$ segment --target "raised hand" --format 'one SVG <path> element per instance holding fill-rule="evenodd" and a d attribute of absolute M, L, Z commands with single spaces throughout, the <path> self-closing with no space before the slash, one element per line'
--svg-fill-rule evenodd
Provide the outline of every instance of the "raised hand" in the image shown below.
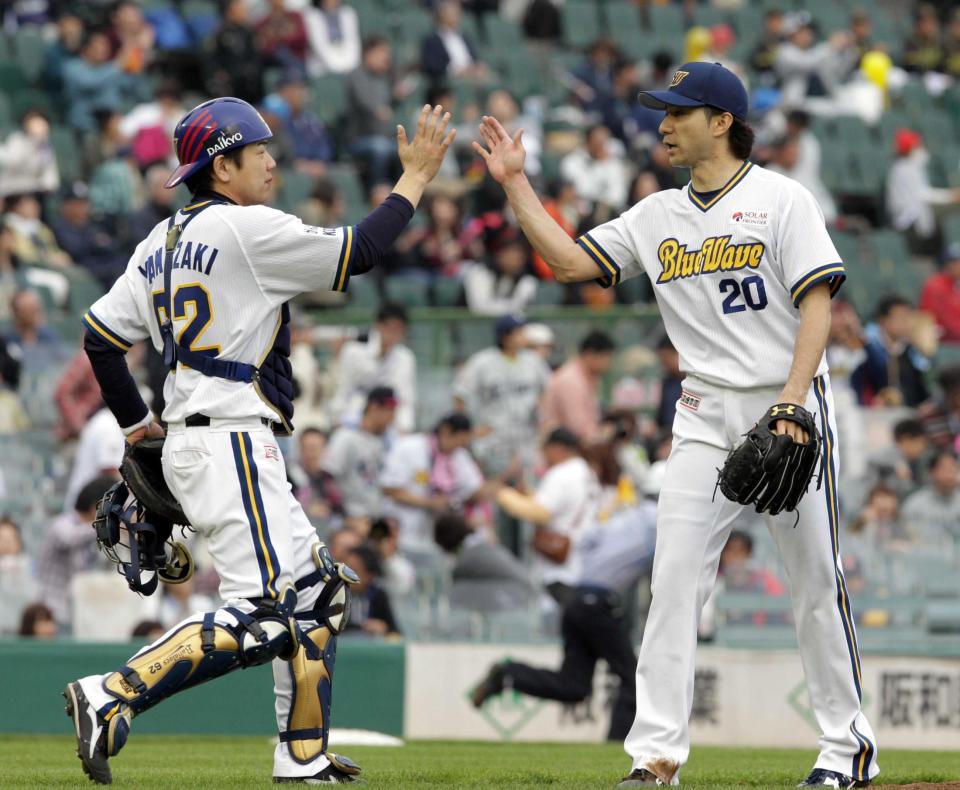
<path fill-rule="evenodd" d="M 512 138 L 494 116 L 483 116 L 479 131 L 485 147 L 475 140 L 472 144 L 473 148 L 484 160 L 492 177 L 501 184 L 512 177 L 523 173 L 525 157 L 525 150 L 522 143 L 522 128 Z"/>
<path fill-rule="evenodd" d="M 409 142 L 403 125 L 397 125 L 398 152 L 405 174 L 419 178 L 426 184 L 435 177 L 446 153 L 455 138 L 456 129 L 446 132 L 451 116 L 449 112 L 445 113 L 439 104 L 433 108 L 425 104 L 419 115 L 415 136 Z"/>

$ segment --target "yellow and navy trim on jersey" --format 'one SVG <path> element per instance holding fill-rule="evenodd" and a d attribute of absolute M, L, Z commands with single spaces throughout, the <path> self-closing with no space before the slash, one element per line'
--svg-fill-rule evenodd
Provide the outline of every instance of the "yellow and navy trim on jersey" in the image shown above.
<path fill-rule="evenodd" d="M 814 379 L 813 386 L 820 413 L 820 427 L 823 440 L 823 464 L 826 480 L 825 491 L 837 596 L 837 604 L 850 659 L 853 679 L 858 699 L 862 699 L 862 677 L 860 657 L 852 610 L 839 558 L 839 513 L 835 455 L 835 438 L 830 420 L 827 396 L 828 378 L 822 375 Z M 856 729 L 855 720 L 849 726 L 860 747 L 852 760 L 852 776 L 861 782 L 869 778 L 869 768 L 876 749 L 870 740 Z"/>
<path fill-rule="evenodd" d="M 704 213 L 716 204 L 738 184 L 742 181 L 754 164 L 747 159 L 741 167 L 722 188 L 713 195 L 709 200 L 705 201 L 701 197 L 693 188 L 692 184 L 690 184 L 687 191 L 690 202 Z"/>
<path fill-rule="evenodd" d="M 280 571 L 279 562 L 270 538 L 267 517 L 260 491 L 257 467 L 253 455 L 253 445 L 248 432 L 232 432 L 230 437 L 241 493 L 242 501 L 248 522 L 260 572 L 264 597 L 275 599 L 279 598 L 277 588 L 277 580 Z"/>
<path fill-rule="evenodd" d="M 87 311 L 81 320 L 85 327 L 92 333 L 101 337 L 107 341 L 112 345 L 125 352 L 129 350 L 133 343 L 125 339 L 111 329 L 102 321 L 94 315 L 92 311 Z"/>
<path fill-rule="evenodd" d="M 836 295 L 847 276 L 842 262 L 838 261 L 818 267 L 804 275 L 791 289 L 791 296 L 794 306 L 798 306 L 813 286 L 825 280 L 830 280 L 830 289 L 831 297 Z"/>
<path fill-rule="evenodd" d="M 598 283 L 605 287 L 617 285 L 620 281 L 621 275 L 621 268 L 614 259 L 597 241 L 589 232 L 579 237 L 575 242 L 597 263 L 602 273 L 597 279 Z"/>
<path fill-rule="evenodd" d="M 343 228 L 344 234 L 343 241 L 336 271 L 332 290 L 341 292 L 346 290 L 350 274 L 350 264 L 356 248 L 355 239 L 356 230 L 355 226 L 347 226 Z"/>

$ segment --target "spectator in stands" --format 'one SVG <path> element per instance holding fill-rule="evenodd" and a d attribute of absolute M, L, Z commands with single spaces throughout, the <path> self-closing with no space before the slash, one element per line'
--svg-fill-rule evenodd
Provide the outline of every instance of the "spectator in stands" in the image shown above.
<path fill-rule="evenodd" d="M 7 335 L 7 349 L 19 355 L 22 372 L 36 374 L 53 370 L 68 360 L 69 353 L 56 333 L 47 323 L 43 304 L 38 293 L 32 290 L 21 290 L 15 294 L 11 302 L 12 314 L 12 326 Z"/>
<path fill-rule="evenodd" d="M 930 396 L 924 379 L 931 364 L 910 341 L 914 320 L 914 310 L 907 300 L 896 294 L 881 299 L 876 311 L 876 321 L 866 327 L 864 335 L 866 359 L 852 374 L 852 383 L 862 406 L 917 406 Z"/>
<path fill-rule="evenodd" d="M 937 380 L 942 393 L 940 397 L 932 399 L 919 408 L 917 415 L 923 423 L 932 444 L 938 448 L 953 448 L 960 453 L 960 366 L 953 366 L 941 370 Z"/>
<path fill-rule="evenodd" d="M 914 23 L 912 32 L 905 42 L 902 60 L 902 67 L 909 72 L 920 73 L 941 70 L 944 58 L 944 51 L 940 18 L 935 7 L 927 3 L 920 3 L 914 12 Z"/>
<path fill-rule="evenodd" d="M 396 242 L 395 248 L 412 266 L 431 276 L 457 276 L 467 254 L 465 242 L 461 203 L 452 195 L 442 192 L 436 192 L 425 199 L 426 223 L 406 230 Z"/>
<path fill-rule="evenodd" d="M 85 183 L 77 181 L 70 185 L 63 193 L 59 216 L 51 224 L 58 245 L 76 264 L 90 273 L 105 289 L 109 289 L 125 269 L 128 256 L 119 250 L 116 229 L 109 229 L 91 217 L 90 191 Z"/>
<path fill-rule="evenodd" d="M 548 468 L 533 494 L 511 487 L 501 488 L 497 494 L 497 503 L 510 516 L 533 524 L 535 528 L 532 547 L 536 555 L 535 564 L 545 588 L 557 602 L 563 605 L 569 598 L 572 586 L 579 583 L 581 570 L 579 546 L 580 534 L 595 522 L 600 495 L 600 487 L 596 477 L 584 458 L 577 437 L 566 428 L 555 428 L 544 440 L 542 452 Z"/>
<path fill-rule="evenodd" d="M 124 217 L 134 209 L 142 190 L 142 176 L 134 160 L 129 142 L 121 133 L 122 117 L 117 111 L 98 111 L 95 116 L 102 135 L 98 139 L 101 157 L 90 178 L 90 198 L 93 214 L 107 221 L 120 223 Z"/>
<path fill-rule="evenodd" d="M 116 60 L 121 69 L 128 74 L 140 74 L 149 66 L 153 59 L 155 46 L 155 32 L 153 26 L 145 19 L 143 11 L 139 5 L 131 0 L 122 0 L 114 8 L 111 14 L 112 27 L 108 31 L 111 47 L 110 57 Z"/>
<path fill-rule="evenodd" d="M 450 594 L 451 604 L 458 608 L 484 612 L 513 612 L 526 610 L 535 604 L 538 592 L 531 582 L 528 569 L 501 544 L 490 542 L 483 531 L 475 529 L 460 513 L 445 513 L 438 517 L 434 525 L 434 540 L 444 553 L 454 556 Z"/>
<path fill-rule="evenodd" d="M 165 628 L 170 628 L 179 623 L 189 616 L 197 612 L 213 611 L 217 606 L 212 597 L 196 592 L 196 586 L 195 577 L 191 577 L 180 583 L 176 584 L 162 583 L 158 604 L 157 618 Z"/>
<path fill-rule="evenodd" d="M 21 120 L 21 128 L 10 133 L 0 146 L 0 197 L 28 193 L 52 193 L 58 189 L 60 182 L 58 164 L 50 140 L 50 125 L 44 114 L 32 108 L 24 114 Z"/>
<path fill-rule="evenodd" d="M 336 530 L 330 533 L 327 539 L 327 544 L 333 558 L 337 562 L 349 563 L 349 557 L 353 550 L 363 544 L 364 538 L 354 530 L 345 527 Z"/>
<path fill-rule="evenodd" d="M 955 79 L 960 79 L 960 8 L 955 8 L 951 14 L 949 24 L 944 39 L 944 54 L 942 70 Z"/>
<path fill-rule="evenodd" d="M 929 313 L 934 319 L 940 330 L 940 343 L 960 344 L 960 242 L 955 242 L 947 246 L 940 259 L 941 268 L 939 273 L 931 275 L 924 284 L 919 303 L 919 309 Z"/>
<path fill-rule="evenodd" d="M 372 523 L 368 537 L 368 544 L 374 549 L 381 564 L 383 572 L 383 585 L 391 596 L 405 597 L 413 592 L 416 582 L 417 571 L 413 562 L 407 557 L 400 553 L 399 525 L 392 518 L 380 518 Z"/>
<path fill-rule="evenodd" d="M 161 637 L 167 630 L 160 620 L 142 620 L 135 624 L 131 632 L 131 639 L 134 641 L 141 641 L 147 643 L 151 643 Z"/>
<path fill-rule="evenodd" d="M 874 485 L 869 492 L 863 510 L 850 524 L 849 535 L 845 535 L 843 540 L 844 552 L 857 556 L 862 565 L 868 564 L 879 553 L 909 550 L 912 546 L 912 538 L 902 522 L 900 511 L 900 498 L 895 490 L 887 484 L 881 482 Z"/>
<path fill-rule="evenodd" d="M 102 476 L 109 477 L 116 481 L 120 479 L 119 469 L 126 446 L 122 432 L 112 412 L 104 406 L 101 399 L 99 410 L 92 415 L 80 431 L 67 484 L 64 502 L 75 502 L 81 490 L 94 479 Z"/>
<path fill-rule="evenodd" d="M 488 479 L 499 476 L 519 461 L 524 472 L 529 472 L 532 466 L 537 433 L 537 407 L 550 375 L 550 369 L 536 353 L 524 347 L 524 319 L 518 315 L 504 315 L 495 322 L 496 347 L 485 348 L 470 357 L 458 373 L 453 384 L 454 409 L 469 416 L 474 426 L 474 454 Z"/>
<path fill-rule="evenodd" d="M 524 341 L 525 347 L 539 355 L 548 366 L 555 368 L 551 361 L 556 348 L 556 339 L 553 331 L 550 326 L 544 323 L 527 323 L 524 328 Z"/>
<path fill-rule="evenodd" d="M 922 422 L 915 418 L 907 418 L 897 422 L 893 429 L 894 446 L 887 452 L 874 455 L 870 462 L 872 476 L 889 488 L 902 499 L 915 491 L 925 482 L 927 461 L 930 453 L 930 441 Z"/>
<path fill-rule="evenodd" d="M 600 330 L 592 330 L 580 342 L 578 354 L 554 372 L 546 386 L 539 410 L 540 430 L 542 435 L 546 435 L 555 428 L 562 427 L 572 432 L 580 441 L 585 443 L 597 438 L 600 425 L 600 388 L 603 376 L 608 373 L 612 364 L 615 347 L 613 339 L 606 333 Z"/>
<path fill-rule="evenodd" d="M 527 40 L 534 44 L 541 44 L 549 45 L 559 40 L 562 32 L 562 22 L 558 0 L 532 0 L 526 7 L 522 20 L 523 31 Z"/>
<path fill-rule="evenodd" d="M 41 206 L 32 194 L 10 195 L 6 202 L 5 222 L 14 234 L 14 253 L 19 262 L 28 265 L 37 264 L 45 266 L 67 267 L 73 265 L 70 257 L 58 246 L 54 233 L 41 219 Z"/>
<path fill-rule="evenodd" d="M 347 562 L 356 572 L 360 579 L 359 584 L 351 586 L 351 604 L 349 617 L 345 632 L 360 631 L 370 636 L 399 637 L 401 632 L 394 616 L 388 592 L 379 585 L 382 574 L 382 567 L 375 550 L 368 545 L 364 544 L 350 551 Z"/>
<path fill-rule="evenodd" d="M 587 50 L 585 61 L 574 69 L 572 73 L 575 81 L 572 91 L 577 102 L 586 113 L 601 113 L 603 108 L 610 100 L 613 94 L 614 73 L 616 64 L 621 61 L 621 55 L 611 40 L 601 38 L 593 42 Z"/>
<path fill-rule="evenodd" d="M 5 515 L 0 518 L 0 603 L 0 634 L 10 634 L 18 629 L 20 613 L 29 602 L 35 599 L 36 587 L 33 564 L 30 557 L 25 552 L 19 526 L 9 516 Z"/>
<path fill-rule="evenodd" d="M 511 136 L 523 128 L 523 141 L 528 157 L 524 163 L 524 171 L 531 177 L 539 176 L 542 168 L 541 159 L 543 147 L 543 135 L 542 124 L 537 116 L 524 112 L 511 92 L 504 88 L 497 88 L 490 93 L 486 101 L 486 114 L 496 117 Z M 476 119 L 467 117 L 464 122 Z"/>
<path fill-rule="evenodd" d="M 656 423 L 661 429 L 671 430 L 675 418 L 677 405 L 682 395 L 682 387 L 683 375 L 680 369 L 679 354 L 665 333 L 657 343 L 656 352 L 663 372 L 660 383 L 660 398 L 656 414 Z"/>
<path fill-rule="evenodd" d="M 353 71 L 361 64 L 361 37 L 359 21 L 355 9 L 339 0 L 314 0 L 312 6 L 305 9 L 304 16 L 309 46 L 307 61 L 310 74 L 315 77 L 325 74 L 348 74 Z"/>
<path fill-rule="evenodd" d="M 11 341 L 0 337 L 0 434 L 9 434 L 27 430 L 30 426 L 30 421 L 18 396 L 17 391 L 20 379 L 20 371 L 19 348 Z M 2 485 L 0 485 L 0 495 L 2 495 Z"/>
<path fill-rule="evenodd" d="M 304 18 L 298 11 L 288 10 L 285 6 L 285 0 L 269 0 L 269 8 L 266 15 L 255 26 L 255 40 L 257 48 L 263 57 L 265 64 L 285 68 L 302 68 L 306 61 L 308 45 L 308 36 Z"/>
<path fill-rule="evenodd" d="M 382 515 L 384 504 L 379 482 L 388 448 L 387 433 L 394 420 L 397 404 L 394 392 L 390 387 L 378 386 L 369 392 L 359 426 L 342 425 L 332 435 L 323 460 L 323 469 L 330 477 L 343 511 L 346 525 L 364 535 L 368 533 L 372 521 Z"/>
<path fill-rule="evenodd" d="M 605 218 L 609 212 L 619 213 L 625 206 L 629 181 L 629 167 L 625 159 L 622 145 L 611 139 L 610 129 L 600 123 L 587 128 L 584 146 L 576 148 L 563 158 L 560 168 L 562 176 L 573 184 L 580 198 L 606 207 Z"/>
<path fill-rule="evenodd" d="M 938 450 L 929 463 L 929 483 L 905 500 L 903 507 L 903 520 L 917 547 L 922 549 L 945 552 L 950 556 L 960 547 L 960 478 L 956 454 L 951 450 Z"/>
<path fill-rule="evenodd" d="M 726 592 L 758 593 L 767 596 L 784 596 L 786 591 L 782 582 L 772 573 L 757 565 L 753 559 L 754 542 L 752 536 L 744 530 L 734 529 L 730 534 L 721 552 L 718 569 L 718 586 Z M 727 622 L 731 624 L 743 624 L 764 625 L 771 622 L 771 618 L 766 612 L 750 611 L 739 612 L 727 611 Z"/>
<path fill-rule="evenodd" d="M 66 104 L 66 119 L 73 128 L 82 132 L 92 132 L 96 130 L 95 110 L 119 110 L 130 91 L 131 83 L 135 84 L 135 79 L 123 71 L 121 62 L 111 60 L 109 39 L 104 32 L 92 31 L 85 35 L 78 57 L 67 60 L 63 66 L 64 97 Z"/>
<path fill-rule="evenodd" d="M 780 8 L 772 7 L 766 10 L 764 18 L 764 27 L 759 40 L 750 54 L 748 62 L 752 69 L 759 74 L 761 83 L 765 85 L 772 85 L 776 80 L 775 66 L 778 49 L 782 40 L 784 27 L 784 13 Z"/>
<path fill-rule="evenodd" d="M 66 62 L 78 56 L 84 37 L 84 25 L 82 20 L 72 9 L 61 7 L 56 20 L 56 38 L 46 45 L 42 75 L 42 86 L 56 100 L 60 99 L 63 88 L 63 69 Z"/>
<path fill-rule="evenodd" d="M 775 149 L 773 162 L 767 165 L 768 168 L 794 179 L 810 190 L 822 210 L 826 223 L 833 223 L 837 216 L 837 206 L 831 194 L 820 177 L 821 157 L 821 149 L 815 135 L 809 131 L 809 116 L 804 111 L 794 110 L 789 113 L 787 119 L 787 134 L 779 142 Z"/>
<path fill-rule="evenodd" d="M 848 73 L 857 55 L 852 46 L 852 38 L 850 32 L 841 30 L 832 32 L 827 40 L 817 44 L 815 31 L 811 17 L 805 10 L 793 14 L 785 20 L 783 29 L 786 38 L 777 49 L 774 67 L 780 82 L 783 105 L 789 108 L 800 106 L 808 96 L 830 96 L 840 77 Z"/>
<path fill-rule="evenodd" d="M 377 387 L 388 387 L 393 390 L 397 408 L 395 428 L 404 433 L 412 431 L 415 427 L 417 366 L 414 354 L 404 343 L 409 327 L 409 318 L 404 306 L 387 302 L 379 308 L 373 328 L 366 336 L 345 343 L 338 357 L 338 374 L 336 390 L 330 404 L 330 412 L 335 421 L 356 423 L 370 391 Z"/>
<path fill-rule="evenodd" d="M 167 78 L 158 87 L 155 94 L 147 101 L 137 105 L 122 117 L 117 128 L 122 139 L 130 142 L 134 158 L 140 170 L 145 170 L 152 165 L 159 163 L 166 165 L 166 159 L 173 154 L 173 135 L 178 122 L 187 113 L 181 99 L 181 89 L 177 82 Z"/>
<path fill-rule="evenodd" d="M 124 219 L 124 237 L 134 243 L 127 247 L 131 250 L 139 240 L 145 237 L 156 224 L 169 218 L 174 211 L 177 198 L 177 191 L 165 188 L 164 184 L 169 174 L 169 170 L 166 165 L 157 164 L 148 168 L 145 174 L 144 183 L 146 190 L 146 201 L 141 208 L 127 215 Z"/>
<path fill-rule="evenodd" d="M 885 188 L 887 213 L 894 229 L 905 232 L 912 251 L 917 254 L 934 256 L 941 250 L 940 233 L 934 207 L 960 203 L 960 190 L 932 187 L 928 170 L 929 154 L 919 133 L 908 129 L 897 129 L 894 140 L 896 159 L 887 173 Z"/>
<path fill-rule="evenodd" d="M 38 557 L 37 572 L 40 599 L 48 606 L 57 624 L 66 630 L 72 621 L 72 613 L 70 609 L 70 585 L 75 574 L 89 570 L 95 565 L 97 557 L 97 545 L 91 526 L 96 514 L 97 504 L 106 492 L 117 480 L 113 477 L 101 476 L 93 479 L 82 488 L 70 508 L 53 519 L 46 528 Z"/>
<path fill-rule="evenodd" d="M 581 202 L 578 197 L 575 185 L 569 181 L 557 178 L 551 181 L 547 188 L 547 197 L 544 202 L 544 206 L 549 215 L 564 229 L 571 238 L 575 238 L 581 219 Z M 533 273 L 540 279 L 547 280 L 555 279 L 549 267 L 538 252 L 534 251 L 532 266 Z"/>
<path fill-rule="evenodd" d="M 737 41 L 736 33 L 733 27 L 727 23 L 714 24 L 710 29 L 710 48 L 705 54 L 702 60 L 719 63 L 736 75 L 749 90 L 749 82 L 746 71 L 741 63 L 733 57 L 731 53 Z"/>
<path fill-rule="evenodd" d="M 493 316 L 502 316 L 521 312 L 534 300 L 537 289 L 537 279 L 529 273 L 531 248 L 519 229 L 505 222 L 497 227 L 491 228 L 485 235 L 489 254 L 485 263 L 472 263 L 465 268 L 463 275 L 464 293 L 467 306 L 472 313 Z"/>
<path fill-rule="evenodd" d="M 255 105 L 263 98 L 263 85 L 262 81 L 263 65 L 261 56 L 256 44 L 254 32 L 250 26 L 247 0 L 226 0 L 223 12 L 223 23 L 213 40 L 212 51 L 204 61 L 207 66 L 206 88 L 209 94 L 215 96 L 236 96 Z"/>
<path fill-rule="evenodd" d="M 332 181 L 322 178 L 317 182 L 308 198 L 301 204 L 296 213 L 305 223 L 321 227 L 337 227 L 346 224 L 347 208 L 342 192 Z"/>
<path fill-rule="evenodd" d="M 329 437 L 326 433 L 315 427 L 308 427 L 298 431 L 298 465 L 290 471 L 290 476 L 293 480 L 297 497 L 311 521 L 315 523 L 323 522 L 331 516 L 331 510 L 328 495 L 328 479 L 323 470 L 323 464 Z"/>
<path fill-rule="evenodd" d="M 428 552 L 433 549 L 433 522 L 437 515 L 448 511 L 467 512 L 484 485 L 484 477 L 469 451 L 472 435 L 471 420 L 465 414 L 453 413 L 442 418 L 431 433 L 416 433 L 396 439 L 387 454 L 379 482 L 388 501 L 386 512 L 396 519 L 399 529 L 399 540 L 402 550 Z"/>
<path fill-rule="evenodd" d="M 57 634 L 57 625 L 49 608 L 41 603 L 35 603 L 26 607 L 23 611 L 18 632 L 19 636 L 23 637 L 41 639 L 53 639 Z"/>
<path fill-rule="evenodd" d="M 404 83 L 396 81 L 393 75 L 392 50 L 387 39 L 375 35 L 366 39 L 363 44 L 361 64 L 347 77 L 347 126 L 345 139 L 349 140 L 349 153 L 365 166 L 364 178 L 367 186 L 391 180 L 390 176 L 395 164 L 396 130 L 393 121 L 393 102 L 404 97 Z"/>
<path fill-rule="evenodd" d="M 875 42 L 873 32 L 873 24 L 870 14 L 864 7 L 854 7 L 850 15 L 850 31 L 852 38 L 852 46 L 856 49 L 857 55 L 855 66 L 858 66 L 865 54 L 878 49 L 886 49 L 886 45 Z"/>
<path fill-rule="evenodd" d="M 428 78 L 435 82 L 448 78 L 463 78 L 484 81 L 490 74 L 485 64 L 478 60 L 478 54 L 473 42 L 460 29 L 462 14 L 461 0 L 440 0 L 436 3 L 435 30 L 423 40 L 421 52 L 421 69 Z"/>
<path fill-rule="evenodd" d="M 315 178 L 323 177 L 326 172 L 326 165 L 335 159 L 334 143 L 326 126 L 308 105 L 309 96 L 305 75 L 301 70 L 288 70 L 278 87 L 279 95 L 283 98 L 290 111 L 284 124 L 293 144 L 294 168 Z"/>

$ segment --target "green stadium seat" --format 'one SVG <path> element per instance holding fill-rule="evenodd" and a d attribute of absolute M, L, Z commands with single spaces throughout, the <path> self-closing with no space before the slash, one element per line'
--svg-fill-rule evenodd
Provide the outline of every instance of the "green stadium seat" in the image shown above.
<path fill-rule="evenodd" d="M 399 67 L 408 67 L 420 64 L 422 41 L 435 29 L 434 21 L 428 11 L 414 7 L 410 7 L 396 17 L 391 39 L 394 51 L 394 59 Z"/>
<path fill-rule="evenodd" d="M 537 305 L 552 306 L 561 305 L 564 301 L 566 290 L 563 284 L 549 280 L 542 280 L 537 283 L 537 289 L 534 297 L 533 304 Z"/>
<path fill-rule="evenodd" d="M 61 182 L 69 183 L 78 179 L 82 176 L 81 158 L 79 154 L 76 136 L 73 130 L 69 127 L 53 124 L 50 133 L 50 141 L 57 159 Z"/>
<path fill-rule="evenodd" d="M 506 59 L 515 51 L 526 48 L 526 43 L 521 30 L 516 23 L 511 20 L 496 14 L 487 14 L 484 20 L 483 50 L 489 63 L 499 63 Z"/>
<path fill-rule="evenodd" d="M 541 93 L 545 86 L 541 77 L 540 65 L 530 51 L 526 47 L 521 47 L 513 50 L 501 64 L 501 69 L 506 87 L 519 100 Z"/>
<path fill-rule="evenodd" d="M 310 175 L 286 168 L 282 173 L 277 202 L 286 212 L 296 214 L 300 205 L 310 196 L 316 185 L 316 180 Z"/>
<path fill-rule="evenodd" d="M 401 304 L 407 307 L 421 307 L 429 305 L 429 284 L 425 279 L 414 276 L 395 275 L 384 280 L 384 289 L 387 300 Z"/>
<path fill-rule="evenodd" d="M 567 45 L 579 49 L 585 49 L 601 35 L 601 29 L 598 4 L 590 0 L 569 0 L 561 7 L 562 33 L 563 42 Z"/>
<path fill-rule="evenodd" d="M 630 2 L 612 2 L 605 7 L 606 33 L 627 56 L 634 57 L 641 57 L 648 54 L 650 49 L 649 32 L 643 29 L 639 9 Z"/>
<path fill-rule="evenodd" d="M 942 222 L 942 227 L 945 239 L 947 243 L 960 242 L 960 216 L 946 216 Z"/>
<path fill-rule="evenodd" d="M 0 92 L 9 96 L 13 96 L 25 90 L 28 86 L 28 81 L 25 73 L 19 64 L 10 60 L 0 61 Z"/>
<path fill-rule="evenodd" d="M 437 306 L 448 307 L 456 306 L 461 304 L 463 299 L 463 287 L 462 283 L 458 278 L 452 277 L 441 277 L 434 280 L 432 290 L 433 304 Z"/>
<path fill-rule="evenodd" d="M 16 119 L 14 118 L 8 97 L 0 92 L 0 134 L 4 135 L 16 127 Z"/>
<path fill-rule="evenodd" d="M 933 366 L 935 370 L 941 370 L 947 367 L 960 366 L 960 345 L 941 343 L 937 350 L 933 360 L 934 364 Z"/>
<path fill-rule="evenodd" d="M 340 191 L 345 201 L 347 212 L 347 218 L 349 222 L 357 222 L 365 216 L 368 210 L 365 190 L 354 165 L 348 163 L 329 165 L 326 176 Z"/>
<path fill-rule="evenodd" d="M 36 83 L 40 76 L 44 67 L 46 56 L 46 44 L 37 27 L 23 27 L 14 36 L 15 59 L 31 83 Z"/>
<path fill-rule="evenodd" d="M 328 124 L 335 124 L 347 109 L 347 95 L 345 83 L 341 75 L 331 74 L 312 79 L 309 87 L 311 108 L 317 114 L 318 118 Z"/>
<path fill-rule="evenodd" d="M 9 41 L 6 35 L 0 32 L 0 61 L 12 60 L 13 51 Z"/>
<path fill-rule="evenodd" d="M 368 275 L 363 275 L 349 279 L 348 294 L 351 307 L 364 308 L 374 310 L 380 305 L 381 298 L 378 286 L 374 278 Z"/>

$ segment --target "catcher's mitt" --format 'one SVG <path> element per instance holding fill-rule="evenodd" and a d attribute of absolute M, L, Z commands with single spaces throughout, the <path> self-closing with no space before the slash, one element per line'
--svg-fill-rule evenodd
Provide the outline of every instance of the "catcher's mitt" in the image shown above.
<path fill-rule="evenodd" d="M 180 505 L 169 489 L 164 478 L 161 461 L 164 438 L 142 440 L 134 444 L 127 444 L 120 468 L 120 472 L 130 491 L 136 498 L 139 504 L 146 512 L 151 523 L 157 518 L 172 525 L 191 526 Z"/>
<path fill-rule="evenodd" d="M 744 441 L 729 454 L 719 474 L 717 484 L 727 498 L 741 504 L 753 504 L 758 513 L 765 512 L 775 515 L 784 510 L 794 511 L 821 463 L 816 486 L 819 490 L 822 481 L 821 438 L 816 426 L 815 418 L 803 406 L 786 403 L 772 406 L 758 423 L 747 433 Z M 788 420 L 800 426 L 806 431 L 808 438 L 805 443 L 797 443 L 788 435 L 777 435 L 772 431 L 777 420 Z"/>

